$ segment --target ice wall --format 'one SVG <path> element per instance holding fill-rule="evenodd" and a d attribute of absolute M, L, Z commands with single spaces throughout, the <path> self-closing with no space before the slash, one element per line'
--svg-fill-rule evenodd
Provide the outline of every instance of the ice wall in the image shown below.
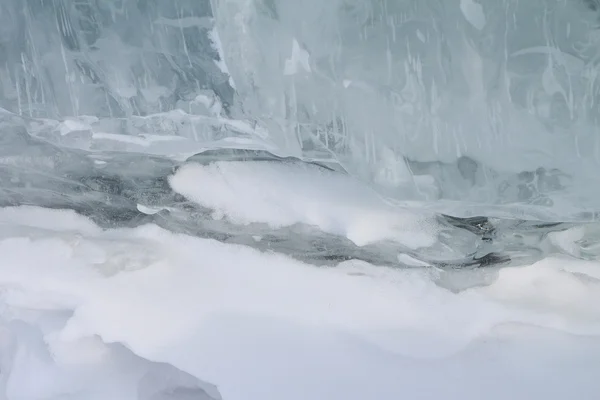
<path fill-rule="evenodd" d="M 476 206 L 508 208 L 513 213 L 533 208 L 561 218 L 593 218 L 600 205 L 597 172 L 600 156 L 597 68 L 600 33 L 597 6 L 594 0 L 181 0 L 171 1 L 147 0 L 6 0 L 0 3 L 0 107 L 30 120 L 29 133 L 61 146 L 94 152 L 123 151 L 185 157 L 208 148 L 227 146 L 265 149 L 283 155 L 340 162 L 346 170 L 377 187 L 382 193 L 403 200 L 460 200 L 462 205 L 451 210 L 463 215 Z"/>
<path fill-rule="evenodd" d="M 314 147 L 331 150 L 350 170 L 400 198 L 415 188 L 419 198 L 468 200 L 492 204 L 517 202 L 559 209 L 573 204 L 598 209 L 589 183 L 599 181 L 595 173 L 599 160 L 597 59 L 598 49 L 598 16 L 593 2 L 541 0 L 409 0 L 259 1 L 213 0 L 213 4 L 228 63 L 242 101 L 249 111 L 271 124 L 279 124 L 286 138 L 297 137 L 305 151 Z"/>
<path fill-rule="evenodd" d="M 0 59 L 2 107 L 26 116 L 56 118 L 70 116 L 93 115 L 99 117 L 114 117 L 149 114 L 181 108 L 186 109 L 186 101 L 192 100 L 202 90 L 213 90 L 226 105 L 232 101 L 233 91 L 227 83 L 228 78 L 214 61 L 218 55 L 207 33 L 212 27 L 211 10 L 208 1 L 148 1 L 114 0 L 103 1 L 83 0 L 33 0 L 19 1 L 13 0 L 0 3 Z"/>

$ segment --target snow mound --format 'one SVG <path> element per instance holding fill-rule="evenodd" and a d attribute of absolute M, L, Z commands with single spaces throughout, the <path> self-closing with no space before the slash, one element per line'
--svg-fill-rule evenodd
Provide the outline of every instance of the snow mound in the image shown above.
<path fill-rule="evenodd" d="M 345 262 L 334 268 L 319 268 L 275 254 L 265 254 L 248 247 L 174 234 L 152 225 L 132 229 L 110 230 L 91 229 L 91 221 L 67 212 L 26 208 L 0 209 L 0 324 L 0 393 L 11 399 L 107 398 L 144 400 L 201 398 L 246 399 L 359 399 L 368 398 L 559 399 L 576 392 L 581 399 L 593 399 L 600 388 L 600 323 L 598 263 L 561 259 L 545 260 L 532 266 L 500 270 L 498 280 L 492 286 L 453 293 L 435 285 L 433 271 L 389 269 L 358 262 Z M 36 212 L 36 220 L 25 218 L 29 212 Z M 67 227 L 56 222 L 62 219 L 71 221 Z"/>
<path fill-rule="evenodd" d="M 265 223 L 274 228 L 303 223 L 316 226 L 324 232 L 345 236 L 358 245 L 364 245 L 381 240 L 393 240 L 411 248 L 427 247 L 436 241 L 437 226 L 432 217 L 426 214 L 391 206 L 364 184 L 348 176 L 311 165 L 296 163 L 254 162 L 216 162 L 208 165 L 188 164 L 179 169 L 169 180 L 174 191 L 203 206 L 214 210 L 215 217 L 225 216 L 234 222 L 244 224 L 256 222 Z"/>

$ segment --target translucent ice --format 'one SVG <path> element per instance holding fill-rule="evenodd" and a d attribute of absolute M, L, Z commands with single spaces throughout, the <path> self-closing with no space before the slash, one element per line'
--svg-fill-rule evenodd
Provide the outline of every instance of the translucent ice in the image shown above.
<path fill-rule="evenodd" d="M 600 207 L 597 189 L 600 143 L 595 127 L 598 122 L 597 66 L 598 56 L 598 10 L 593 1 L 509 0 L 308 0 L 301 3 L 291 0 L 179 0 L 166 3 L 159 1 L 30 1 L 6 0 L 0 6 L 0 107 L 37 122 L 28 125 L 28 132 L 63 147 L 96 152 L 123 151 L 183 158 L 206 149 L 234 144 L 243 148 L 258 148 L 305 159 L 337 161 L 348 171 L 393 198 L 427 201 L 440 200 L 465 201 L 463 209 L 480 205 L 516 215 L 527 205 L 549 217 L 589 219 Z"/>
<path fill-rule="evenodd" d="M 596 399 L 600 390 L 600 213 L 600 150 L 598 94 L 599 6 L 597 0 L 1 0 L 0 5 L 0 399 L 230 400 L 479 399 Z"/>

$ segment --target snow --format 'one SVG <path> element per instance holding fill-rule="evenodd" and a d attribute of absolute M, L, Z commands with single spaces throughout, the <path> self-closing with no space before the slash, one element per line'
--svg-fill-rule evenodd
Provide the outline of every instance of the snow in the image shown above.
<path fill-rule="evenodd" d="M 0 47 L 7 52 L 0 76 L 2 133 L 6 133 L 3 202 L 78 204 L 85 196 L 66 187 L 85 182 L 86 163 L 72 164 L 86 156 L 102 167 L 128 152 L 174 159 L 179 167 L 168 180 L 176 196 L 163 196 L 162 176 L 157 177 L 137 211 L 170 227 L 169 214 L 193 203 L 236 225 L 259 224 L 243 245 L 177 234 L 153 224 L 106 230 L 73 211 L 31 207 L 0 207 L 0 400 L 255 400 L 458 399 L 462 400 L 597 399 L 600 388 L 600 271 L 597 223 L 544 235 L 539 254 L 554 254 L 531 265 L 442 270 L 403 252 L 431 255 L 451 253 L 476 237 L 441 227 L 435 215 L 405 200 L 433 201 L 429 206 L 453 215 L 524 216 L 555 222 L 587 218 L 600 208 L 595 182 L 600 150 L 596 126 L 595 15 L 566 3 L 459 0 L 447 7 L 413 2 L 213 0 L 209 3 L 145 5 L 139 2 L 89 2 L 82 4 L 4 1 L 0 7 Z M 270 231 L 299 224 L 309 225 L 324 248 L 335 234 L 363 247 L 373 243 L 397 250 L 403 270 L 353 260 L 322 267 L 251 247 L 270 248 Z M 298 161 L 209 161 L 200 153 L 216 149 L 261 150 L 282 157 L 338 161 L 355 177 Z M 55 176 L 65 171 L 65 186 L 41 190 L 27 176 Z M 476 250 L 512 251 L 510 240 L 519 241 L 519 231 L 504 244 L 502 235 Z M 395 198 L 396 206 L 382 198 L 374 188 Z M 120 177 L 133 184 L 131 173 Z"/>
<path fill-rule="evenodd" d="M 174 234 L 152 225 L 132 229 L 100 230 L 85 218 L 66 211 L 21 207 L 0 209 L 0 286 L 1 290 L 0 325 L 1 392 L 9 399 L 108 398 L 119 399 L 200 398 L 249 399 L 361 399 L 366 398 L 459 399 L 562 399 L 575 393 L 579 399 L 594 399 L 600 386 L 600 321 L 598 263 L 564 258 L 547 259 L 531 266 L 502 269 L 491 286 L 453 293 L 435 285 L 436 274 L 425 268 L 405 270 L 384 268 L 356 261 L 342 263 L 335 268 L 321 268 L 243 246 Z M 192 389 L 197 397 L 183 397 Z"/>
<path fill-rule="evenodd" d="M 234 222 L 242 224 L 265 223 L 274 228 L 303 223 L 316 226 L 324 232 L 345 236 L 358 245 L 364 245 L 381 240 L 392 240 L 411 248 L 425 247 L 435 243 L 438 227 L 430 215 L 420 214 L 413 210 L 405 210 L 391 207 L 365 185 L 351 177 L 320 168 L 293 163 L 253 162 L 218 162 L 207 165 L 190 163 L 181 168 L 169 180 L 174 191 L 203 206 L 215 210 L 218 215 L 222 214 Z"/>

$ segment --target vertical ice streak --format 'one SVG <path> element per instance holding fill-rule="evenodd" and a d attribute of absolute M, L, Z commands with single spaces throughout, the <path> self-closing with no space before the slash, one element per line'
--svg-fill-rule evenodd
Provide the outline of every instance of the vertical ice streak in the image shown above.
<path fill-rule="evenodd" d="M 428 193 L 437 193 L 438 200 L 461 201 L 513 210 L 531 208 L 550 215 L 579 218 L 588 211 L 600 209 L 596 188 L 600 146 L 596 127 L 600 121 L 597 72 L 599 42 L 597 2 L 581 0 L 556 1 L 480 0 L 345 0 L 293 2 L 289 0 L 179 0 L 169 3 L 154 1 L 9 1 L 1 3 L 0 106 L 27 118 L 44 118 L 33 133 L 58 145 L 84 149 L 138 151 L 184 158 L 202 149 L 225 146 L 252 147 L 306 159 L 333 162 L 392 197 L 402 200 L 430 201 L 417 182 L 429 182 Z M 99 121 L 57 140 L 50 121 L 96 117 Z M 183 142 L 146 146 L 148 135 L 172 137 Z M 405 174 L 408 165 L 412 179 L 394 179 Z M 522 177 L 539 174 L 532 182 Z"/>

